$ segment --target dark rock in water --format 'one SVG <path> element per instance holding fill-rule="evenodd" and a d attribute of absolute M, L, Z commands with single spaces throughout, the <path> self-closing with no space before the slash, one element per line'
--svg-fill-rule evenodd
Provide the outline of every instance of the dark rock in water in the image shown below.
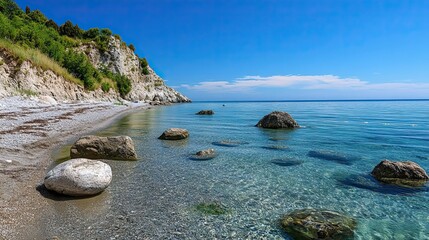
<path fill-rule="evenodd" d="M 275 159 L 271 160 L 271 163 L 281 166 L 293 166 L 300 165 L 305 162 L 302 160 L 291 158 L 284 158 L 280 159 Z"/>
<path fill-rule="evenodd" d="M 212 110 L 202 110 L 197 113 L 195 114 L 200 115 L 213 115 L 214 113 L 214 111 Z"/>
<path fill-rule="evenodd" d="M 137 155 L 135 151 L 133 141 L 129 136 L 125 136 L 102 137 L 90 135 L 82 137 L 77 141 L 73 144 L 70 150 L 70 154 L 71 158 L 78 158 L 101 159 L 108 159 L 131 160 L 137 160 Z"/>
<path fill-rule="evenodd" d="M 383 160 L 375 167 L 371 173 L 376 179 L 380 181 L 385 183 L 394 184 L 402 186 L 423 186 L 429 179 L 429 177 L 423 168 L 420 167 L 417 163 L 409 161 L 397 162 L 387 160 Z"/>
<path fill-rule="evenodd" d="M 311 157 L 320 159 L 324 160 L 333 161 L 341 164 L 348 165 L 354 164 L 352 163 L 361 159 L 360 157 L 348 155 L 332 151 L 326 151 L 322 150 L 324 151 L 309 151 L 308 156 Z"/>
<path fill-rule="evenodd" d="M 159 139 L 166 140 L 178 140 L 185 139 L 189 136 L 189 132 L 185 129 L 177 128 L 170 128 L 163 132 L 163 133 L 159 138 Z"/>
<path fill-rule="evenodd" d="M 214 149 L 208 149 L 199 151 L 195 154 L 191 155 L 190 159 L 193 160 L 209 160 L 215 158 L 217 155 Z"/>
<path fill-rule="evenodd" d="M 280 141 L 287 140 L 287 138 L 283 137 L 273 137 L 269 138 L 270 141 L 274 141 L 275 142 Z"/>
<path fill-rule="evenodd" d="M 282 228 L 291 236 L 296 239 L 345 239 L 353 237 L 357 222 L 352 218 L 333 211 L 310 209 L 304 209 L 302 210 L 296 210 L 284 216 L 281 221 Z"/>
<path fill-rule="evenodd" d="M 288 146 L 276 145 L 270 145 L 268 146 L 263 146 L 262 148 L 270 150 L 286 151 L 289 151 L 290 150 Z"/>
<path fill-rule="evenodd" d="M 429 157 L 423 156 L 418 155 L 418 156 L 415 157 L 419 159 L 422 160 L 429 160 Z"/>
<path fill-rule="evenodd" d="M 411 194 L 419 192 L 424 192 L 428 191 L 428 187 L 406 187 L 388 184 L 384 184 L 379 182 L 373 177 L 371 175 L 355 174 L 344 176 L 337 176 L 336 178 L 337 182 L 341 184 L 341 185 L 354 187 L 368 190 L 380 193 L 387 194 L 400 195 L 404 195 Z"/>
<path fill-rule="evenodd" d="M 287 113 L 285 112 L 275 111 L 263 117 L 255 126 L 264 128 L 277 129 L 282 128 L 286 128 L 290 129 L 299 127 L 298 123 Z"/>
<path fill-rule="evenodd" d="M 243 144 L 249 144 L 246 142 L 237 141 L 229 140 L 221 140 L 223 141 L 213 142 L 212 143 L 213 145 L 227 147 L 236 147 Z"/>

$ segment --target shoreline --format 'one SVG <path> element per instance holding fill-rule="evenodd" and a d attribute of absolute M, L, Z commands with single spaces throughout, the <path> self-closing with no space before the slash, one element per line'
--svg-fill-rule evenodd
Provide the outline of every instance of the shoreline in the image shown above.
<path fill-rule="evenodd" d="M 49 167 L 54 163 L 53 155 L 55 151 L 65 144 L 75 141 L 81 136 L 99 131 L 109 126 L 122 117 L 133 112 L 146 110 L 153 107 L 147 103 L 131 103 L 127 105 L 117 105 L 107 102 L 62 103 L 53 105 L 22 97 L 0 98 L 0 179 L 1 183 L 0 188 L 0 239 L 16 239 L 24 232 L 28 232 L 32 226 L 25 223 L 34 223 L 37 219 L 38 210 L 48 206 L 50 200 L 43 197 L 37 188 L 43 181 L 44 176 Z"/>

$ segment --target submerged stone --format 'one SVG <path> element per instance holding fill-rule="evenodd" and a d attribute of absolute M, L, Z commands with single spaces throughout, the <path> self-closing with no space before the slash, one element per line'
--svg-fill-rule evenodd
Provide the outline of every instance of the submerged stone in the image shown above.
<path fill-rule="evenodd" d="M 400 195 L 404 195 L 411 194 L 419 192 L 424 192 L 428 191 L 428 187 L 407 187 L 389 184 L 385 184 L 380 182 L 376 180 L 373 176 L 365 174 L 353 174 L 349 175 L 341 175 L 335 177 L 338 183 L 344 186 L 350 187 L 354 187 L 384 194 Z"/>
<path fill-rule="evenodd" d="M 82 137 L 77 141 L 73 145 L 70 150 L 70 154 L 71 158 L 79 158 L 102 159 L 107 159 L 130 160 L 137 160 L 137 155 L 134 147 L 134 143 L 131 138 L 127 136 L 122 136 L 102 137 L 90 135 Z"/>
<path fill-rule="evenodd" d="M 170 128 L 163 132 L 159 139 L 166 140 L 180 140 L 185 139 L 189 136 L 189 132 L 185 129 L 179 128 Z"/>
<path fill-rule="evenodd" d="M 429 179 L 429 177 L 423 168 L 420 167 L 417 163 L 409 161 L 397 162 L 387 160 L 383 160 L 374 168 L 371 174 L 378 180 L 385 183 L 394 184 L 404 186 L 423 186 Z"/>
<path fill-rule="evenodd" d="M 278 145 L 270 145 L 268 146 L 263 146 L 262 148 L 270 150 L 286 151 L 289 151 L 290 150 L 288 146 Z"/>
<path fill-rule="evenodd" d="M 227 213 L 228 211 L 227 207 L 222 204 L 218 202 L 211 202 L 207 203 L 203 202 L 205 203 L 200 203 L 195 206 L 195 209 L 200 212 L 207 215 L 222 215 Z"/>
<path fill-rule="evenodd" d="M 246 142 L 237 141 L 229 140 L 221 140 L 223 141 L 212 142 L 213 145 L 227 147 L 236 147 L 243 144 L 249 144 Z"/>
<path fill-rule="evenodd" d="M 360 160 L 361 158 L 359 157 L 345 154 L 332 151 L 325 150 L 319 151 L 313 151 L 313 150 L 308 152 L 308 156 L 311 157 L 320 159 L 324 160 L 333 161 L 342 164 L 347 165 L 351 165 L 356 161 Z"/>
<path fill-rule="evenodd" d="M 282 158 L 280 159 L 275 159 L 271 160 L 271 163 L 281 166 L 295 166 L 300 165 L 304 163 L 304 161 L 302 160 L 291 158 Z"/>
<path fill-rule="evenodd" d="M 190 159 L 193 160 L 209 160 L 215 158 L 217 155 L 214 149 L 208 149 L 199 151 L 195 154 L 191 155 Z"/>
<path fill-rule="evenodd" d="M 265 116 L 254 126 L 265 128 L 276 129 L 285 128 L 290 129 L 299 127 L 298 123 L 293 119 L 291 115 L 290 115 L 286 112 L 275 111 Z"/>
<path fill-rule="evenodd" d="M 292 211 L 292 212 L 282 217 L 281 224 L 286 233 L 297 239 L 347 239 L 353 237 L 356 225 L 356 221 L 352 218 L 333 211 L 326 210 L 306 209 Z"/>

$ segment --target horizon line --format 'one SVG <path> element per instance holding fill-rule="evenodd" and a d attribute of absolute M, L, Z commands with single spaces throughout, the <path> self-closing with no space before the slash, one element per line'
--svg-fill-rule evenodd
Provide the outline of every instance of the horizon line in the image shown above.
<path fill-rule="evenodd" d="M 405 98 L 403 99 L 337 99 L 339 100 L 333 99 L 323 100 L 319 99 L 295 100 L 196 100 L 192 100 L 192 102 L 354 102 L 365 101 L 369 102 L 384 101 L 429 101 L 429 99 L 424 98 L 420 99 L 409 99 Z"/>

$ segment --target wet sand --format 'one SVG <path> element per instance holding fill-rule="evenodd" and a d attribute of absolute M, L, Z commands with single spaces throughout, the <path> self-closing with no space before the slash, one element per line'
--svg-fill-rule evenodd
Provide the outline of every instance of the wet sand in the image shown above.
<path fill-rule="evenodd" d="M 53 202 L 62 199 L 50 199 L 40 187 L 46 172 L 53 162 L 52 153 L 55 148 L 66 143 L 74 141 L 81 136 L 104 128 L 120 117 L 131 112 L 149 108 L 147 103 L 130 103 L 123 105 L 116 105 L 112 103 L 98 102 L 64 103 L 52 105 L 35 100 L 16 97 L 0 99 L 0 228 L 0 239 L 13 239 L 32 238 L 37 239 L 41 237 L 49 239 L 56 236 L 48 236 L 38 231 L 36 223 Z M 85 199 L 81 199 L 82 206 L 85 206 Z"/>

